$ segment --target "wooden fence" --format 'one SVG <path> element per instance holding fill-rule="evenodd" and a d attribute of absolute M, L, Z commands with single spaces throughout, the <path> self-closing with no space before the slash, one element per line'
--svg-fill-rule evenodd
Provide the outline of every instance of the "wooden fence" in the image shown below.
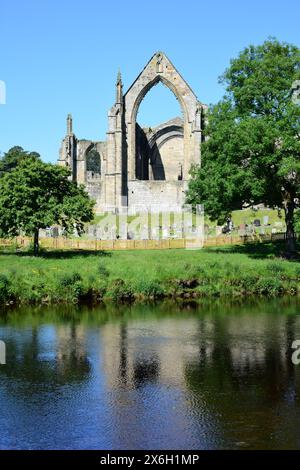
<path fill-rule="evenodd" d="M 205 238 L 204 243 L 196 239 L 169 239 L 147 240 L 95 240 L 75 238 L 41 238 L 40 243 L 41 247 L 57 250 L 87 250 L 91 251 L 110 250 L 160 249 L 196 248 L 232 245 L 270 241 L 285 240 L 285 233 L 278 233 L 276 234 L 267 234 L 261 235 L 257 234 L 240 236 L 236 235 L 221 235 L 223 236 Z M 18 237 L 14 239 L 0 239 L 0 247 L 4 248 L 15 246 L 18 250 L 29 246 L 32 240 L 27 237 Z"/>

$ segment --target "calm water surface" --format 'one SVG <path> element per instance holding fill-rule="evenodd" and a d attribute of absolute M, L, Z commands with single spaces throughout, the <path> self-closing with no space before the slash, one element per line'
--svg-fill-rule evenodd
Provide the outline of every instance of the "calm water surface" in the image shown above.
<path fill-rule="evenodd" d="M 300 339 L 300 301 L 282 300 L 239 306 L 216 304 L 181 307 L 175 304 L 161 304 L 157 306 L 109 307 L 92 310 L 63 307 L 56 309 L 25 309 L 0 314 L 0 339 L 7 343 L 7 365 L 0 365 L 0 449 L 147 449 L 300 448 L 300 366 L 294 366 L 291 361 L 293 339 Z"/>

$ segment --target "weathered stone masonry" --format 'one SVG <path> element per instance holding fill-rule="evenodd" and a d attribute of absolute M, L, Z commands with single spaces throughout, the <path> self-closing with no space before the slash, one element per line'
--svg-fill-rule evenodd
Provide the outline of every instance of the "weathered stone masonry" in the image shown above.
<path fill-rule="evenodd" d="M 77 138 L 73 132 L 71 115 L 67 116 L 67 132 L 60 149 L 59 163 L 70 168 L 74 180 L 85 185 L 89 193 L 96 201 L 96 211 L 110 210 L 124 206 L 131 207 L 142 204 L 162 210 L 169 208 L 180 208 L 184 202 L 184 194 L 187 187 L 190 167 L 194 163 L 200 163 L 203 115 L 206 106 L 201 103 L 164 53 L 158 52 L 152 58 L 124 95 L 121 74 L 118 74 L 116 86 L 116 100 L 108 114 L 108 129 L 106 142 L 94 142 Z M 136 122 L 139 106 L 148 91 L 160 81 L 175 94 L 181 106 L 183 118 L 175 118 L 154 128 L 141 128 Z"/>

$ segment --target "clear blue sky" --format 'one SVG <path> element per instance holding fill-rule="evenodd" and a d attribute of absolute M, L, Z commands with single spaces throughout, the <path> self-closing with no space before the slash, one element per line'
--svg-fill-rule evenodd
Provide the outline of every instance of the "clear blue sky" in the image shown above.
<path fill-rule="evenodd" d="M 80 139 L 104 140 L 107 127 L 107 111 L 114 102 L 116 74 L 119 66 L 122 73 L 125 91 L 156 50 L 163 50 L 188 82 L 202 102 L 215 103 L 224 93 L 218 82 L 218 77 L 229 64 L 229 60 L 250 43 L 258 44 L 271 35 L 300 46 L 300 0 L 205 1 L 199 0 L 104 0 L 59 0 L 2 0 L 0 4 L 0 79 L 6 82 L 6 105 L 0 105 L 0 152 L 4 152 L 14 145 L 21 145 L 27 150 L 39 151 L 45 161 L 56 161 L 60 142 L 65 132 L 65 120 L 67 113 L 72 112 L 75 132 Z M 139 115 L 139 123 L 153 125 L 178 114 L 178 105 L 170 91 L 161 86 L 151 90 L 142 104 Z"/>

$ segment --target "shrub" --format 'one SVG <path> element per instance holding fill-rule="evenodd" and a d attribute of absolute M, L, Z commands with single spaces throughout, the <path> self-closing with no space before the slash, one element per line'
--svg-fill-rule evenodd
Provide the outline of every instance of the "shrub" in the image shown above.
<path fill-rule="evenodd" d="M 123 279 L 114 279 L 111 283 L 106 293 L 107 297 L 111 298 L 114 302 L 122 301 L 127 300 L 132 300 L 134 296 L 134 294 L 132 288 L 123 281 Z"/>
<path fill-rule="evenodd" d="M 84 289 L 82 278 L 80 274 L 76 272 L 72 273 L 68 273 L 61 276 L 59 280 L 58 295 L 64 301 L 68 301 L 73 303 L 77 303 L 80 299 L 80 298 L 85 296 L 87 289 Z"/>
<path fill-rule="evenodd" d="M 102 300 L 104 297 L 107 291 L 107 284 L 102 282 L 101 281 L 96 290 L 96 297 L 98 300 Z"/>
<path fill-rule="evenodd" d="M 154 280 L 147 280 L 143 279 L 137 283 L 136 288 L 137 292 L 148 298 L 154 298 L 154 299 L 163 297 L 164 295 L 164 290 L 161 286 L 158 281 Z"/>
<path fill-rule="evenodd" d="M 130 286 L 125 284 L 124 280 L 120 279 L 116 279 L 114 280 L 113 280 L 107 292 L 107 296 L 111 298 L 114 301 L 132 300 L 134 296 L 133 290 Z"/>
<path fill-rule="evenodd" d="M 27 282 L 26 285 L 24 281 L 22 288 L 21 299 L 23 303 L 33 304 L 41 302 L 42 300 L 45 296 L 45 286 L 43 282 L 37 282 L 32 284 L 31 282 Z"/>
<path fill-rule="evenodd" d="M 257 281 L 255 288 L 256 293 L 260 294 L 261 295 L 268 295 L 270 296 L 282 294 L 284 290 L 282 283 L 277 279 L 275 278 L 262 278 Z"/>
<path fill-rule="evenodd" d="M 66 287 L 71 286 L 76 283 L 83 280 L 80 274 L 76 272 L 73 273 L 69 274 L 70 273 L 64 274 L 64 275 L 60 277 L 60 282 L 61 286 Z"/>
<path fill-rule="evenodd" d="M 227 282 L 229 285 L 239 287 L 244 291 L 249 293 L 253 292 L 255 285 L 259 278 L 256 276 L 250 274 L 246 274 L 239 277 L 228 278 Z"/>
<path fill-rule="evenodd" d="M 7 302 L 7 301 L 9 298 L 9 288 L 10 284 L 9 280 L 4 274 L 0 274 L 0 304 Z"/>
<path fill-rule="evenodd" d="M 200 297 L 218 297 L 222 294 L 221 293 L 225 294 L 226 292 L 223 287 L 218 284 L 213 285 L 209 284 L 210 285 L 202 285 L 198 287 L 197 291 L 197 295 Z"/>
<path fill-rule="evenodd" d="M 298 291 L 298 287 L 297 283 L 289 283 L 288 288 L 287 286 L 286 290 L 289 295 L 297 295 Z"/>

